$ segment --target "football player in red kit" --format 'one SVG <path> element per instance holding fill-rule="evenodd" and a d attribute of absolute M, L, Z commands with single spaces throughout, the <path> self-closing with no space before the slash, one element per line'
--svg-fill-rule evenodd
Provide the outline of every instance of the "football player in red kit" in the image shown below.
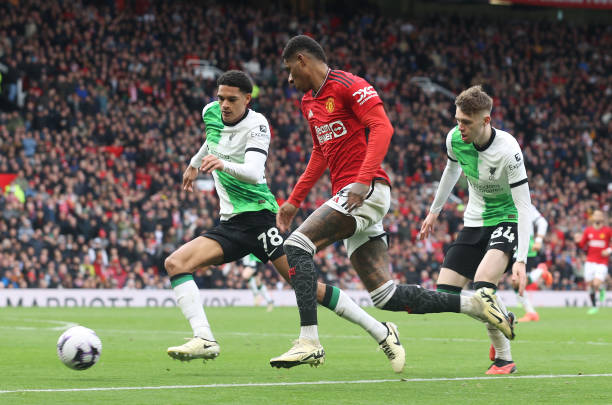
<path fill-rule="evenodd" d="M 580 248 L 587 249 L 587 255 L 586 262 L 584 266 L 584 278 L 587 285 L 592 303 L 592 307 L 587 313 L 594 314 L 598 312 L 596 293 L 599 289 L 599 300 L 602 305 L 605 299 L 605 282 L 608 271 L 608 265 L 609 257 L 612 252 L 610 245 L 612 237 L 612 229 L 605 225 L 605 218 L 604 213 L 600 210 L 595 210 L 590 218 L 592 225 L 587 227 L 582 234 L 575 234 L 575 240 Z"/>
<path fill-rule="evenodd" d="M 313 258 L 315 252 L 337 241 L 343 240 L 352 264 L 368 291 L 375 306 L 389 311 L 407 311 L 412 313 L 461 312 L 495 324 L 509 339 L 513 337 L 512 326 L 506 314 L 489 295 L 461 296 L 426 290 L 416 285 L 398 285 L 393 282 L 389 270 L 386 235 L 381 222 L 390 205 L 390 181 L 381 164 L 386 154 L 393 131 L 378 93 L 365 79 L 344 71 L 329 69 L 323 48 L 311 37 L 300 35 L 289 40 L 281 56 L 289 73 L 289 82 L 304 93 L 301 106 L 302 113 L 308 122 L 313 142 L 313 149 L 306 169 L 295 186 L 290 196 L 277 212 L 277 227 L 282 231 L 287 231 L 303 200 L 325 170 L 329 168 L 334 196 L 308 217 L 285 241 L 284 247 L 290 266 L 291 283 L 294 289 L 299 310 L 301 325 L 299 338 L 288 352 L 269 361 L 273 367 L 291 367 L 301 364 L 320 365 L 324 359 L 324 351 L 319 341 L 317 326 L 316 273 Z M 405 354 L 399 343 L 399 335 L 395 325 L 387 322 L 388 338 L 380 344 L 382 348 L 398 358 L 396 371 L 400 373 Z M 369 131 L 366 139 L 366 127 Z"/>

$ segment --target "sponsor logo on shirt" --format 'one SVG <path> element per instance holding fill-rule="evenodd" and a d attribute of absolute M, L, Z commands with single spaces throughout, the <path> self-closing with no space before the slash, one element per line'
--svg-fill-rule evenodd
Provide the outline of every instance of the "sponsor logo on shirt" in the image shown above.
<path fill-rule="evenodd" d="M 508 165 L 508 170 L 511 172 L 521 167 L 522 165 L 522 161 L 518 161 L 520 162 Z"/>
<path fill-rule="evenodd" d="M 320 144 L 322 144 L 334 138 L 337 138 L 346 134 L 347 130 L 344 124 L 339 120 L 337 120 L 321 126 L 314 126 L 316 136 Z"/>
<path fill-rule="evenodd" d="M 494 184 L 485 184 L 473 179 L 466 177 L 474 189 L 484 194 L 498 194 L 503 192 L 503 189 L 501 185 L 493 183 Z"/>
<path fill-rule="evenodd" d="M 267 132 L 265 131 L 261 132 L 251 131 L 250 133 L 250 137 L 253 138 L 268 138 L 269 136 Z M 261 131 L 261 126 L 260 129 Z"/>
<path fill-rule="evenodd" d="M 362 105 L 370 99 L 374 97 L 378 96 L 376 91 L 372 86 L 368 86 L 363 88 L 362 88 L 353 93 L 353 95 L 357 98 L 356 102 L 360 105 Z"/>
<path fill-rule="evenodd" d="M 330 97 L 326 100 L 325 107 L 328 113 L 332 113 L 334 111 L 335 107 L 335 102 L 333 97 Z"/>
<path fill-rule="evenodd" d="M 209 150 L 210 153 L 224 160 L 231 160 L 231 156 L 223 153 L 219 152 L 217 148 L 212 148 L 209 144 L 210 149 Z"/>

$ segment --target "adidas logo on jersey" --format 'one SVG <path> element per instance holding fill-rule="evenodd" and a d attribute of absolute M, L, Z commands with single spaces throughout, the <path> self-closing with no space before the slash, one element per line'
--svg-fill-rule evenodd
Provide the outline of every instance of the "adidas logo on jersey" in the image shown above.
<path fill-rule="evenodd" d="M 312 111 L 313 110 L 309 110 L 308 117 L 308 119 L 311 119 L 314 115 Z"/>

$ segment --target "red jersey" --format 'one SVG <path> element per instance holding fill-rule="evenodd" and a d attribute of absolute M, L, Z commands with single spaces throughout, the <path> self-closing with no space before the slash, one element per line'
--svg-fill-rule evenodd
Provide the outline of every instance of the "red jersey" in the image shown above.
<path fill-rule="evenodd" d="M 577 244 L 583 249 L 587 248 L 587 256 L 586 261 L 589 262 L 603 264 L 607 265 L 608 263 L 609 257 L 602 256 L 601 252 L 609 247 L 612 236 L 612 229 L 606 226 L 596 229 L 590 225 L 584 230 L 581 241 Z"/>
<path fill-rule="evenodd" d="M 302 99 L 301 110 L 308 122 L 313 140 L 313 154 L 322 154 L 330 171 L 332 190 L 334 194 L 350 183 L 359 182 L 370 183 L 373 179 L 380 178 L 390 183 L 388 175 L 379 165 L 372 178 L 366 179 L 358 178 L 366 153 L 367 144 L 364 126 L 359 118 L 375 106 L 383 103 L 375 89 L 364 79 L 347 72 L 339 70 L 330 70 L 319 92 L 315 96 L 314 91 L 307 92 Z M 295 190 L 294 194 L 304 194 L 299 190 Z"/>

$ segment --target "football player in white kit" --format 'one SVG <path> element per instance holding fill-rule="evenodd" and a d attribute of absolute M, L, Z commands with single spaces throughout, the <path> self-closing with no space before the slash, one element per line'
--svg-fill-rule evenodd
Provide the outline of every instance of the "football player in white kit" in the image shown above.
<path fill-rule="evenodd" d="M 469 186 L 469 199 L 464 215 L 464 227 L 447 251 L 438 279 L 437 290 L 458 294 L 472 280 L 477 294 L 486 294 L 491 297 L 490 306 L 504 306 L 500 298 L 495 295 L 496 288 L 505 271 L 512 269 L 512 278 L 522 294 L 526 284 L 526 262 L 529 245 L 530 225 L 529 210 L 531 203 L 526 171 L 520 146 L 513 135 L 491 126 L 492 98 L 479 86 L 473 86 L 461 93 L 455 100 L 457 125 L 447 134 L 446 143 L 448 160 L 428 215 L 422 225 L 418 238 L 423 239 L 430 234 L 447 199 L 462 172 L 466 175 Z M 496 328 L 487 323 L 487 331 L 496 352 L 496 357 L 486 373 L 491 374 L 510 374 L 517 370 L 511 355 L 509 340 Z M 516 250 L 516 258 L 513 264 L 513 256 Z"/>

